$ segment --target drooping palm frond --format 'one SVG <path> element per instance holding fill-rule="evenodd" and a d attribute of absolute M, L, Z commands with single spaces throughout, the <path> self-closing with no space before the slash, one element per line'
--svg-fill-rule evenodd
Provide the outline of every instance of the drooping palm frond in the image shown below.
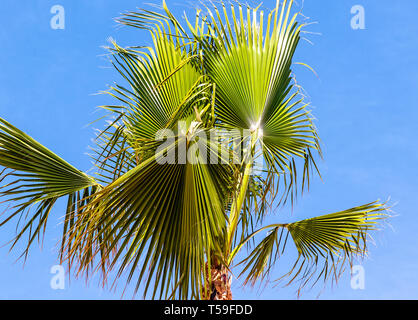
<path fill-rule="evenodd" d="M 26 255 L 32 243 L 45 227 L 51 210 L 58 198 L 65 196 L 69 197 L 70 205 L 74 204 L 72 200 L 76 194 L 98 185 L 94 179 L 74 167 L 32 138 L 0 117 L 0 165 L 6 168 L 3 172 L 1 180 L 12 180 L 0 189 L 0 195 L 5 198 L 6 202 L 14 204 L 9 209 L 10 213 L 7 218 L 3 220 L 0 226 L 17 216 L 23 217 L 24 225 L 19 231 L 12 246 L 28 231 L 29 235 L 28 245 L 25 251 Z"/>
<path fill-rule="evenodd" d="M 325 281 L 330 278 L 336 282 L 347 265 L 351 265 L 355 258 L 364 258 L 367 254 L 367 245 L 370 231 L 377 230 L 381 221 L 389 216 L 386 204 L 378 201 L 339 212 L 287 224 L 277 224 L 262 228 L 251 235 L 238 246 L 234 252 L 235 255 L 244 244 L 261 231 L 270 229 L 269 233 L 242 262 L 245 265 L 241 274 L 247 274 L 245 281 L 254 283 L 258 280 L 266 277 L 276 261 L 284 251 L 288 243 L 290 235 L 298 251 L 298 258 L 291 270 L 280 279 L 290 278 L 286 285 L 299 280 L 300 290 L 309 283 L 316 284 L 321 278 Z"/>
<path fill-rule="evenodd" d="M 81 218 L 74 228 L 82 230 L 69 239 L 67 246 L 72 246 L 74 255 L 87 253 L 87 257 L 80 260 L 80 270 L 86 269 L 98 253 L 102 255 L 100 264 L 109 263 L 105 276 L 117 265 L 119 277 L 127 269 L 129 282 L 138 270 L 137 289 L 144 278 L 145 284 L 144 296 L 146 295 L 152 279 L 154 280 L 152 296 L 169 297 L 173 288 L 177 286 L 176 296 L 181 299 L 200 298 L 204 266 L 211 254 L 217 251 L 219 246 L 218 240 L 224 237 L 226 222 L 225 215 L 226 197 L 231 180 L 228 166 L 204 164 L 204 160 L 194 163 L 159 164 L 158 159 L 163 151 L 144 161 L 98 193 L 95 199 L 89 203 L 83 213 L 85 219 Z M 167 147 L 167 153 L 172 148 L 176 148 L 183 138 L 178 138 L 174 144 Z M 94 235 L 91 242 L 85 240 L 91 237 L 91 230 L 97 230 L 100 225 L 101 231 Z M 91 253 L 85 246 L 96 245 Z"/>
<path fill-rule="evenodd" d="M 106 107 L 117 117 L 99 137 L 100 141 L 95 156 L 102 177 L 110 183 L 92 196 L 93 200 L 77 211 L 78 218 L 66 238 L 65 248 L 69 262 L 77 264 L 78 272 L 91 272 L 96 257 L 100 256 L 97 267 L 102 268 L 104 279 L 118 265 L 117 277 L 129 270 L 128 278 L 130 282 L 138 269 L 137 289 L 143 281 L 145 286 L 144 295 L 148 293 L 151 282 L 154 278 L 152 296 L 169 297 L 173 288 L 177 287 L 176 296 L 180 298 L 200 297 L 203 276 L 201 272 L 210 255 L 219 250 L 219 242 L 224 236 L 226 222 L 225 213 L 232 179 L 231 168 L 227 162 L 219 165 L 207 165 L 206 160 L 193 164 L 187 155 L 194 145 L 193 136 L 200 131 L 206 132 L 206 124 L 202 122 L 203 112 L 211 107 L 212 99 L 212 86 L 206 83 L 199 67 L 193 64 L 192 55 L 171 32 L 164 16 L 148 13 L 129 13 L 118 21 L 131 26 L 134 18 L 138 19 L 135 25 L 149 29 L 155 47 L 141 50 L 134 48 L 121 48 L 114 42 L 111 50 L 114 60 L 114 66 L 128 83 L 129 89 L 119 85 L 114 86 L 109 93 L 123 104 L 119 107 Z M 164 143 L 159 136 L 167 130 L 174 134 L 172 144 L 162 151 L 158 151 Z M 176 160 L 161 164 L 158 157 L 173 150 Z M 178 150 L 180 145 L 184 146 L 186 150 Z"/>

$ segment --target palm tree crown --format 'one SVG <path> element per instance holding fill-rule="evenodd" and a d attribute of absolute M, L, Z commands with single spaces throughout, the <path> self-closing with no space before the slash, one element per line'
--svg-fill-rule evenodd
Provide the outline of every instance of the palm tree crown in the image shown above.
<path fill-rule="evenodd" d="M 152 46 L 122 48 L 114 41 L 109 49 L 113 65 L 127 85 L 115 85 L 105 92 L 119 101 L 116 105 L 103 106 L 111 120 L 97 135 L 92 155 L 97 171 L 95 175 L 83 173 L 0 117 L 0 165 L 5 167 L 1 177 L 9 182 L 0 189 L 1 195 L 14 204 L 1 225 L 20 215 L 26 220 L 23 227 L 19 229 L 12 246 L 26 234 L 30 235 L 24 255 L 36 238 L 43 232 L 54 204 L 61 197 L 68 198 L 60 255 L 61 261 L 67 261 L 71 270 L 87 276 L 99 270 L 106 281 L 110 271 L 117 270 L 117 278 L 126 272 L 128 283 L 135 278 L 136 290 L 144 284 L 144 296 L 155 298 L 230 299 L 230 272 L 238 265 L 242 266 L 237 276 L 252 284 L 265 278 L 291 238 L 298 251 L 298 259 L 285 276 L 287 283 L 298 281 L 300 287 L 330 278 L 336 281 L 345 265 L 366 254 L 368 232 L 377 228 L 377 223 L 388 216 L 386 204 L 378 201 L 350 209 L 297 222 L 263 226 L 264 217 L 273 209 L 290 202 L 308 187 L 312 176 L 319 173 L 314 158 L 321 155 L 317 130 L 292 72 L 293 58 L 304 25 L 292 10 L 292 1 L 285 0 L 268 13 L 238 4 L 206 7 L 197 11 L 194 20 L 178 21 L 163 2 L 162 13 L 145 10 L 126 13 L 117 21 L 124 25 L 148 30 L 152 38 Z M 237 255 L 243 247 L 250 248 L 248 256 L 236 264 Z M 256 238 L 261 232 L 267 235 L 257 243 Z"/>

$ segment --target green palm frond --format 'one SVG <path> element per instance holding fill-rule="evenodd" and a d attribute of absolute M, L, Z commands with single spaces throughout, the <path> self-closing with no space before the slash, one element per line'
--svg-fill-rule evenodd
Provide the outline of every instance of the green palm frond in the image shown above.
<path fill-rule="evenodd" d="M 219 122 L 230 127 L 250 129 L 261 128 L 260 136 L 263 140 L 268 152 L 283 170 L 287 161 L 294 155 L 301 156 L 305 154 L 304 149 L 309 148 L 317 148 L 316 132 L 302 99 L 297 100 L 298 91 L 291 74 L 292 59 L 300 38 L 300 31 L 303 25 L 296 22 L 297 14 L 290 16 L 293 1 L 285 1 L 281 10 L 278 5 L 275 10 L 269 13 L 266 25 L 264 25 L 264 13 L 248 7 L 245 14 L 242 6 L 238 7 L 239 15 L 232 5 L 230 15 L 223 4 L 224 15 L 221 19 L 221 14 L 215 6 L 215 14 L 209 13 L 216 37 L 215 45 L 211 45 L 202 40 L 202 45 L 206 49 L 203 59 L 208 75 L 217 86 L 216 114 Z M 232 14 L 232 22 L 228 19 Z"/>
<path fill-rule="evenodd" d="M 186 134 L 180 132 L 182 128 L 187 132 L 201 120 L 202 111 L 208 110 L 212 103 L 212 86 L 206 83 L 198 68 L 193 63 L 193 55 L 184 47 L 179 47 L 179 37 L 171 34 L 170 27 L 163 15 L 148 13 L 129 13 L 118 21 L 128 25 L 134 24 L 133 18 L 138 19 L 134 26 L 149 29 L 155 47 L 142 50 L 135 48 L 121 48 L 114 41 L 111 50 L 114 60 L 113 64 L 129 85 L 130 89 L 116 84 L 108 93 L 123 103 L 121 107 L 104 106 L 115 118 L 104 131 L 99 134 L 93 156 L 99 170 L 100 181 L 108 182 L 108 186 L 94 194 L 87 195 L 88 202 L 74 211 L 76 216 L 64 240 L 63 249 L 70 264 L 77 264 L 79 273 L 92 271 L 95 258 L 100 255 L 99 264 L 105 279 L 121 258 L 118 275 L 129 268 L 129 282 L 138 267 L 142 256 L 153 265 L 149 271 L 146 262 L 140 269 L 137 285 L 146 277 L 146 295 L 151 279 L 155 278 L 153 295 L 168 296 L 172 292 L 168 289 L 175 284 L 180 298 L 199 297 L 202 276 L 195 270 L 201 270 L 211 253 L 220 246 L 215 240 L 223 237 L 226 222 L 225 209 L 231 182 L 231 168 L 227 165 L 215 166 L 191 163 L 162 165 L 157 162 L 157 150 L 162 143 L 157 137 L 160 130 L 169 129 L 181 136 L 176 138 L 185 140 Z M 188 147 L 192 146 L 188 140 Z"/>
<path fill-rule="evenodd" d="M 170 24 L 164 20 L 157 22 L 147 22 L 153 42 L 153 47 L 142 51 L 131 48 L 123 49 L 113 42 L 114 48 L 111 49 L 114 57 L 114 66 L 128 82 L 132 89 L 127 89 L 121 86 L 113 87 L 114 96 L 125 104 L 124 122 L 132 144 L 154 139 L 157 131 L 165 128 L 174 129 L 178 120 L 186 118 L 194 113 L 195 106 L 199 109 L 210 103 L 211 96 L 210 85 L 205 82 L 200 70 L 193 63 L 193 55 L 190 47 L 181 47 L 179 43 L 179 36 L 171 35 Z M 126 24 L 126 17 L 118 21 Z"/>
<path fill-rule="evenodd" d="M 169 297 L 171 293 L 170 288 L 177 284 L 177 294 L 180 299 L 199 298 L 203 279 L 201 273 L 209 256 L 218 250 L 219 245 L 218 240 L 224 237 L 226 222 L 225 215 L 226 197 L 230 183 L 230 168 L 222 165 L 207 165 L 199 163 L 171 164 L 159 164 L 157 160 L 163 151 L 144 161 L 98 193 L 85 209 L 74 228 L 82 231 L 73 233 L 73 237 L 68 239 L 67 247 L 71 247 L 73 251 L 69 257 L 81 255 L 79 270 L 86 271 L 96 255 L 102 255 L 100 265 L 108 265 L 105 276 L 120 262 L 118 277 L 127 269 L 129 282 L 138 270 L 137 291 L 143 278 L 146 277 L 144 295 L 147 295 L 151 279 L 154 279 L 153 297 L 159 293 L 160 297 Z M 179 138 L 167 150 L 177 147 L 183 138 Z M 99 226 L 101 230 L 91 240 L 92 234 Z M 95 246 L 92 251 L 87 250 L 91 245 Z"/>
<path fill-rule="evenodd" d="M 216 84 L 216 100 L 215 105 L 216 125 L 232 128 L 250 129 L 256 137 L 255 144 L 260 144 L 266 167 L 263 184 L 276 187 L 262 190 L 258 199 L 265 199 L 267 193 L 278 195 L 277 188 L 281 188 L 282 194 L 279 204 L 285 204 L 289 198 L 293 204 L 297 194 L 297 177 L 301 177 L 302 191 L 309 186 L 312 174 L 318 173 L 313 154 L 314 149 L 321 155 L 318 135 L 311 116 L 292 74 L 292 59 L 300 38 L 301 27 L 305 26 L 297 21 L 298 13 L 292 14 L 293 0 L 283 2 L 280 7 L 279 0 L 275 9 L 265 16 L 262 10 L 231 5 L 230 10 L 222 2 L 222 8 L 207 8 L 208 15 L 200 20 L 207 29 L 196 23 L 195 27 L 189 22 L 189 28 L 197 41 L 203 49 L 202 61 L 210 81 Z M 301 158 L 304 175 L 298 173 L 298 163 L 294 158 Z M 270 184 L 272 176 L 281 181 Z M 248 201 L 257 202 L 257 196 L 246 194 L 254 199 Z"/>
<path fill-rule="evenodd" d="M 35 140 L 0 117 L 0 164 L 6 168 L 3 172 L 1 180 L 12 180 L 0 189 L 0 196 L 6 198 L 7 203 L 13 203 L 8 216 L 0 225 L 4 224 L 19 215 L 24 218 L 25 223 L 15 238 L 13 245 L 28 231 L 29 239 L 25 253 L 27 254 L 29 248 L 32 243 L 45 227 L 48 219 L 49 214 L 57 199 L 67 195 L 71 200 L 77 192 L 86 190 L 98 185 L 93 178 L 78 170 Z"/>
<path fill-rule="evenodd" d="M 336 282 L 347 264 L 351 265 L 354 258 L 362 258 L 367 255 L 367 245 L 370 231 L 377 230 L 381 221 L 389 216 L 386 204 L 377 201 L 339 212 L 287 224 L 277 224 L 262 228 L 251 235 L 246 239 L 235 249 L 234 254 L 238 252 L 244 244 L 261 231 L 270 229 L 269 233 L 241 263 L 245 265 L 241 274 L 247 274 L 245 281 L 254 283 L 259 279 L 263 279 L 267 276 L 275 262 L 285 250 L 290 235 L 298 251 L 298 258 L 291 270 L 279 280 L 290 278 L 286 285 L 299 280 L 300 290 L 310 282 L 316 284 L 321 278 L 325 281 L 330 278 Z"/>
<path fill-rule="evenodd" d="M 207 16 L 202 16 L 194 26 L 187 20 L 189 29 L 202 50 L 201 61 L 210 81 L 216 84 L 216 93 L 214 107 L 215 127 L 237 129 L 245 129 L 251 131 L 251 144 L 247 149 L 244 158 L 253 160 L 248 161 L 241 168 L 240 184 L 237 191 L 230 216 L 229 242 L 231 245 L 239 221 L 243 229 L 243 237 L 251 223 L 251 216 L 255 214 L 259 223 L 267 211 L 275 201 L 281 189 L 281 197 L 276 205 L 286 204 L 289 198 L 293 204 L 298 192 L 297 185 L 301 182 L 303 191 L 310 183 L 312 174 L 318 172 L 312 152 L 314 150 L 321 154 L 317 132 L 306 104 L 299 94 L 299 88 L 292 76 L 292 59 L 300 38 L 300 32 L 303 25 L 297 22 L 298 13 L 292 14 L 293 0 L 283 2 L 282 7 L 278 1 L 275 10 L 271 11 L 265 20 L 264 12 L 248 7 L 230 5 L 230 10 L 221 2 L 221 10 L 216 6 L 207 9 Z M 254 179 L 253 164 L 259 145 L 265 162 L 265 170 Z M 298 174 L 299 162 L 302 162 L 303 174 Z"/>

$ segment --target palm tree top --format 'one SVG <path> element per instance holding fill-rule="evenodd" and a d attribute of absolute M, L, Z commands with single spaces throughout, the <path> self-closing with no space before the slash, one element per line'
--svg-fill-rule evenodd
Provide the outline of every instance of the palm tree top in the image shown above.
<path fill-rule="evenodd" d="M 288 203 L 293 205 L 296 198 L 307 189 L 313 176 L 320 175 L 315 159 L 322 156 L 318 134 L 310 111 L 292 72 L 293 57 L 305 25 L 292 8 L 293 0 L 284 0 L 269 12 L 235 3 L 203 6 L 192 19 L 177 20 L 164 1 L 160 12 L 143 9 L 126 13 L 117 20 L 120 24 L 149 31 L 152 39 L 151 47 L 121 47 L 112 39 L 109 49 L 112 64 L 124 81 L 105 92 L 116 100 L 115 105 L 102 106 L 110 120 L 97 134 L 91 156 L 98 172 L 89 175 L 77 169 L 26 134 L 0 117 L 0 165 L 4 167 L 1 178 L 7 182 L 0 193 L 11 205 L 8 216 L 0 225 L 19 217 L 25 221 L 13 241 L 12 247 L 25 235 L 29 235 L 24 257 L 34 241 L 44 230 L 56 201 L 63 197 L 67 198 L 60 257 L 75 274 L 87 276 L 100 271 L 104 282 L 114 269 L 117 279 L 123 274 L 127 274 L 127 284 L 134 280 L 136 291 L 144 285 L 144 296 L 155 298 L 203 299 L 230 298 L 230 273 L 248 283 L 265 280 L 291 239 L 299 253 L 296 261 L 284 278 L 287 284 L 298 282 L 299 288 L 325 280 L 337 281 L 341 272 L 357 258 L 367 255 L 367 238 L 389 214 L 387 204 L 377 201 L 338 212 L 291 223 L 264 225 L 264 217 Z M 237 262 L 244 247 L 249 249 L 248 255 Z M 268 232 L 260 241 L 259 234 Z"/>

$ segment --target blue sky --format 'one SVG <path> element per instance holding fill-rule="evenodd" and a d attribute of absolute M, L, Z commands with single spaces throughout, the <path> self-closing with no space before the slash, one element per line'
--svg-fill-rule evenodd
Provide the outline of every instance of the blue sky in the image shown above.
<path fill-rule="evenodd" d="M 292 213 L 287 209 L 277 213 L 270 221 L 292 221 L 337 211 L 379 199 L 385 200 L 390 197 L 396 216 L 390 221 L 393 226 L 373 235 L 377 246 L 371 246 L 369 259 L 362 263 L 365 271 L 365 290 L 353 290 L 350 285 L 350 275 L 346 273 L 335 288 L 326 288 L 319 299 L 418 299 L 418 252 L 416 228 L 418 224 L 416 199 L 418 194 L 418 143 L 416 137 L 418 111 L 416 105 L 418 98 L 418 51 L 416 14 L 418 2 L 414 0 L 391 1 L 341 0 L 305 0 L 303 13 L 315 23 L 307 28 L 315 34 L 305 34 L 311 43 L 303 40 L 294 61 L 308 63 L 318 73 L 318 77 L 304 67 L 296 65 L 294 69 L 298 81 L 308 93 L 322 142 L 325 160 L 319 163 L 324 180 L 315 179 L 309 193 L 299 200 Z M 23 1 L 3 0 L 0 16 L 0 116 L 26 132 L 71 163 L 84 171 L 92 167 L 86 153 L 93 137 L 92 127 L 85 126 L 97 118 L 96 106 L 113 103 L 108 97 L 94 94 L 120 79 L 103 56 L 105 52 L 102 47 L 110 36 L 123 45 L 144 45 L 149 40 L 143 32 L 116 27 L 112 19 L 124 11 L 145 6 L 141 0 L 53 0 Z M 42 250 L 34 245 L 24 268 L 21 261 L 15 262 L 22 247 L 10 253 L 7 246 L 0 248 L 0 299 L 120 299 L 121 290 L 111 291 L 99 287 L 95 281 L 87 285 L 83 279 L 67 281 L 64 290 L 52 290 L 50 268 L 57 263 L 57 245 L 60 235 L 64 203 L 58 203 L 51 216 Z M 296 299 L 295 287 L 242 288 L 239 281 L 234 281 L 233 289 L 234 299 Z M 66 30 L 54 30 L 50 28 L 51 7 L 57 3 L 65 7 Z M 366 9 L 366 30 L 353 30 L 350 25 L 352 7 L 358 3 Z M 289 256 L 281 259 L 271 278 L 278 277 L 290 266 L 293 253 L 289 248 Z M 10 224 L 0 229 L 0 245 L 6 244 L 14 233 L 14 225 Z M 191 6 L 168 0 L 169 6 L 178 14 Z M 319 290 L 315 289 L 302 295 L 303 299 L 316 298 Z M 265 8 L 273 8 L 275 1 L 263 2 Z M 1 212 L 6 208 L 0 205 Z"/>

